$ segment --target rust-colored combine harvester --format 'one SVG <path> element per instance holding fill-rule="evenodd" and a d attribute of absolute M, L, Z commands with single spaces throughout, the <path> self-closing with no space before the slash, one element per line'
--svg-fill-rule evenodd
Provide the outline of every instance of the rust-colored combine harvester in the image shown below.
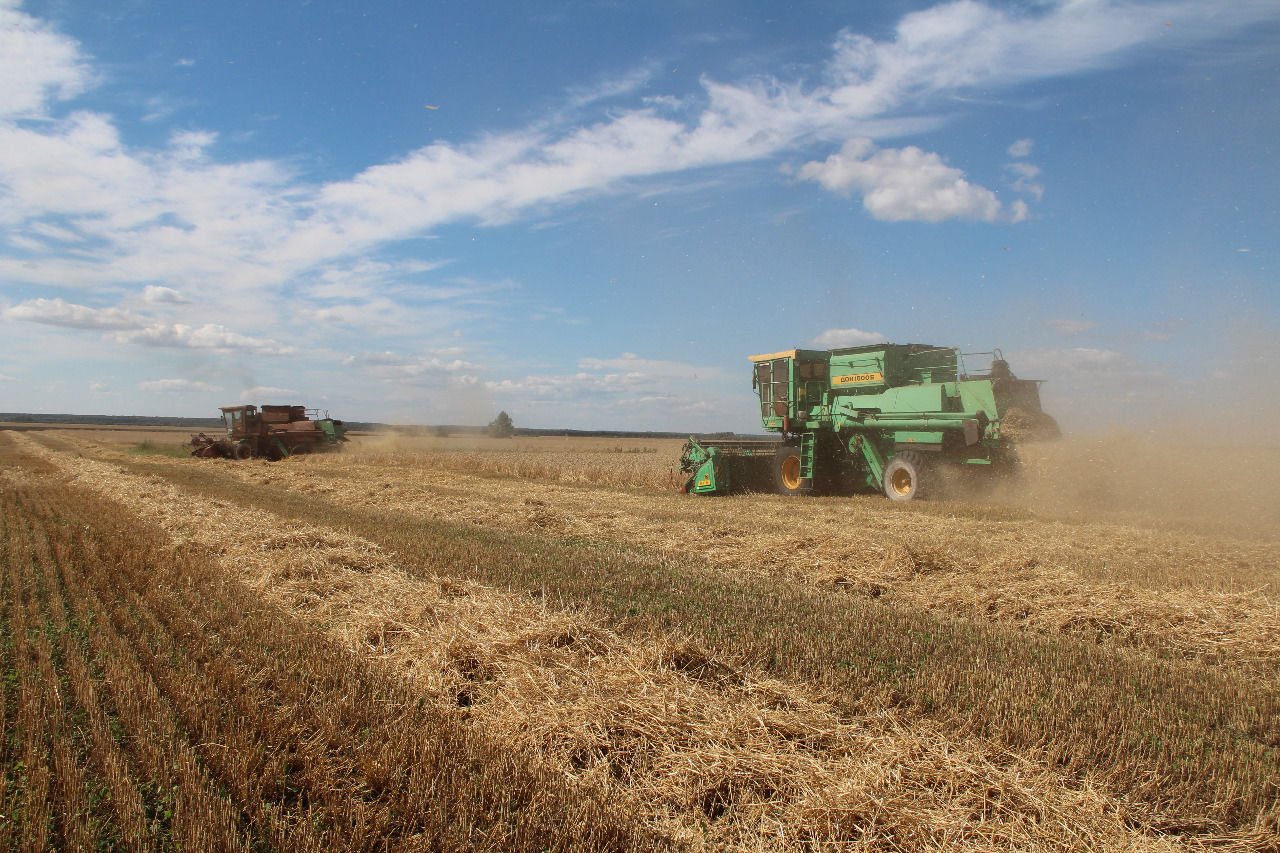
<path fill-rule="evenodd" d="M 262 458 L 274 461 L 290 456 L 338 449 L 347 440 L 343 421 L 331 419 L 326 412 L 322 418 L 318 410 L 308 410 L 302 405 L 262 406 L 245 405 L 220 408 L 227 435 L 215 437 L 200 433 L 190 438 L 191 455 L 204 458 L 228 458 L 239 459 Z"/>

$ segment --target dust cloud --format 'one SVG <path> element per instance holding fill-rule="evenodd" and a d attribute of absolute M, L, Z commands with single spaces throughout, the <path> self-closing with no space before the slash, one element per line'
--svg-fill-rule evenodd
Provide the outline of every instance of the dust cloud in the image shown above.
<path fill-rule="evenodd" d="M 1173 427 L 1113 430 L 1098 434 L 1074 433 L 1056 441 L 1026 443 L 1018 447 L 1023 466 L 1012 484 L 986 499 L 991 502 L 1017 505 L 1045 515 L 1092 521 L 1109 521 L 1232 536 L 1280 540 L 1280 446 L 1247 445 L 1233 447 L 1211 443 L 1212 432 Z"/>
<path fill-rule="evenodd" d="M 1032 357 L 1024 374 L 1047 381 L 1042 390 L 1044 409 L 1061 423 L 1065 436 L 1057 441 L 1020 444 L 1018 452 L 1023 464 L 1016 483 L 983 500 L 1014 504 L 1055 517 L 1106 521 L 1280 541 L 1280 441 L 1274 428 L 1280 411 L 1280 332 L 1258 319 L 1223 316 L 1204 320 L 1197 328 L 1205 340 L 1178 363 L 1160 363 L 1129 356 L 1093 365 L 1070 354 L 1097 350 L 1067 350 L 1037 365 Z"/>

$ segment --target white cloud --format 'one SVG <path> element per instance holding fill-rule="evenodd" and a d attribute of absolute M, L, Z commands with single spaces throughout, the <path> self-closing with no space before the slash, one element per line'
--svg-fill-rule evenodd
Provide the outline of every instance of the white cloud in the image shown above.
<path fill-rule="evenodd" d="M 120 308 L 95 308 L 68 302 L 60 298 L 50 299 L 40 298 L 26 301 L 4 310 L 4 317 L 48 325 L 84 329 L 136 329 L 146 325 L 146 319 Z"/>
<path fill-rule="evenodd" d="M 615 358 L 583 358 L 578 362 L 579 373 L 530 375 L 519 378 L 487 381 L 482 385 L 493 394 L 514 395 L 527 402 L 548 401 L 571 401 L 590 406 L 606 406 L 652 398 L 654 394 L 683 399 L 702 387 L 721 385 L 726 379 L 725 372 L 720 368 L 644 358 L 633 353 L 624 353 Z M 744 362 L 742 381 L 749 386 L 749 366 Z"/>
<path fill-rule="evenodd" d="M 1038 202 L 1043 198 L 1044 186 L 1035 180 L 1041 172 L 1040 168 L 1032 164 L 1024 162 L 1014 162 L 1005 165 L 1006 173 L 1011 177 L 1010 185 L 1015 191 L 1034 196 Z"/>
<path fill-rule="evenodd" d="M 990 222 L 1022 220 L 1026 209 L 1011 205 L 1007 211 L 991 190 L 969 183 L 961 170 L 946 165 L 938 154 L 925 152 L 916 147 L 877 149 L 869 138 L 854 138 L 845 143 L 840 152 L 822 161 L 812 161 L 801 167 L 796 174 L 799 179 L 816 181 L 830 191 L 847 196 L 856 191 L 862 194 L 864 207 L 874 218 L 885 221 L 919 221 L 936 222 L 956 218 Z"/>
<path fill-rule="evenodd" d="M 210 385 L 201 381 L 177 378 L 139 382 L 137 388 L 144 391 L 167 393 L 201 392 L 220 391 L 220 387 Z"/>
<path fill-rule="evenodd" d="M 1033 141 L 1028 138 L 1018 140 L 1010 145 L 1007 152 L 1010 157 L 1019 158 L 1023 158 L 1030 155 L 1033 147 Z"/>
<path fill-rule="evenodd" d="M 810 346 L 823 349 L 829 349 L 887 342 L 888 338 L 880 332 L 869 332 L 854 328 L 846 329 L 830 329 L 823 332 L 810 341 Z"/>
<path fill-rule="evenodd" d="M 192 300 L 186 297 L 176 290 L 170 287 L 155 285 L 149 285 L 144 288 L 143 298 L 145 302 L 156 304 L 168 304 L 177 305 L 190 304 Z"/>
<path fill-rule="evenodd" d="M 634 93 L 649 84 L 657 72 L 658 66 L 654 63 L 634 69 L 628 73 L 599 82 L 592 86 L 573 89 L 569 91 L 569 104 L 573 107 L 583 107 L 596 102 Z"/>
<path fill-rule="evenodd" d="M 1212 38 L 1233 29 L 1276 16 L 1276 6 L 1266 0 L 1246 0 L 1229 4 L 1187 0 L 1164 3 L 1112 3 L 1099 0 L 1070 0 L 1022 5 L 1004 9 L 971 0 L 957 0 L 908 14 L 899 21 L 893 39 L 877 43 L 862 36 L 844 36 L 855 44 L 837 52 L 833 66 L 846 74 L 840 91 L 851 90 L 844 96 L 874 103 L 899 103 L 911 97 L 946 96 L 971 88 L 1012 85 L 1033 80 L 1112 67 L 1124 61 L 1133 50 L 1157 40 L 1172 46 Z"/>
<path fill-rule="evenodd" d="M 465 352 L 456 346 L 430 350 L 421 355 L 407 355 L 390 351 L 361 353 L 343 359 L 342 364 L 346 367 L 356 368 L 373 377 L 400 381 L 422 379 L 448 381 L 463 373 L 472 373 L 484 370 L 479 364 L 456 357 Z"/>
<path fill-rule="evenodd" d="M 646 359 L 634 353 L 625 352 L 620 357 L 607 359 L 593 358 L 584 358 L 579 360 L 578 367 L 583 370 L 594 371 L 608 370 L 618 372 L 611 375 L 630 377 L 634 380 L 651 381 L 660 381 L 700 378 L 705 379 L 720 375 L 722 371 L 717 368 L 705 366 L 701 367 L 680 362 Z"/>
<path fill-rule="evenodd" d="M 84 237 L 78 231 L 51 223 L 50 222 L 31 222 L 28 226 L 30 231 L 47 240 L 65 243 L 74 243 L 83 241 Z"/>
<path fill-rule="evenodd" d="M 170 136 L 170 149 L 178 159 L 190 161 L 204 158 L 207 148 L 211 147 L 217 140 L 217 134 L 209 131 L 185 130 L 176 132 Z"/>
<path fill-rule="evenodd" d="M 233 332 L 218 324 L 207 324 L 197 327 L 179 323 L 172 324 L 156 323 L 137 330 L 114 333 L 113 337 L 117 342 L 138 344 L 146 346 L 218 350 L 232 350 L 260 354 L 280 355 L 295 352 L 297 348 L 266 338 L 256 338 Z"/>
<path fill-rule="evenodd" d="M 969 1 L 943 4 L 903 17 L 889 39 L 878 40 L 845 31 L 836 38 L 820 81 L 762 78 L 736 84 L 703 79 L 699 98 L 684 98 L 674 114 L 665 102 L 617 110 L 593 125 L 563 126 L 552 120 L 467 143 L 436 142 L 393 162 L 371 166 L 350 179 L 317 187 L 300 183 L 284 163 L 264 161 L 217 164 L 208 157 L 216 135 L 199 129 L 175 133 L 166 149 L 132 150 L 122 141 L 111 117 L 82 111 L 33 128 L 0 122 L 0 223 L 13 227 L 57 215 L 96 245 L 93 255 L 76 262 L 56 252 L 1 265 L 0 274 L 20 282 L 83 286 L 166 281 L 176 288 L 217 287 L 243 300 L 282 287 L 301 274 L 447 223 L 469 220 L 495 224 L 595 193 L 635 189 L 633 180 L 772 156 L 800 144 L 901 133 L 939 125 L 955 103 L 949 99 L 968 88 L 1005 86 L 1117 64 L 1142 44 L 1206 39 L 1267 16 L 1276 17 L 1275 4 L 1240 2 L 1214 8 L 1182 1 L 1156 7 L 1085 2 L 1045 4 L 1009 11 Z M 837 163 L 856 151 L 805 168 L 828 184 L 865 191 L 867 209 L 879 218 L 934 221 L 959 216 L 987 222 L 1026 216 L 1025 201 L 1002 207 L 990 191 L 972 184 L 935 154 L 907 148 L 882 150 L 839 177 Z M 0 21 L 11 48 L 0 55 L 20 68 L 1 74 L 11 109 L 41 109 L 47 96 L 70 97 L 93 82 L 76 43 L 11 7 L 0 6 Z M 648 72 L 644 70 L 575 96 L 579 105 L 636 92 Z"/>
<path fill-rule="evenodd" d="M 8 319 L 117 332 L 110 340 L 160 347 L 284 354 L 296 349 L 268 337 L 301 315 L 325 322 L 288 339 L 312 352 L 336 326 L 376 326 L 394 314 L 413 323 L 438 322 L 442 330 L 462 327 L 467 318 L 449 304 L 415 314 L 407 284 L 422 298 L 455 304 L 475 297 L 463 284 L 434 290 L 395 261 L 344 291 L 340 270 L 362 270 L 389 241 L 423 237 L 445 223 L 505 223 L 603 193 L 671 191 L 692 169 L 756 161 L 797 151 L 828 150 L 851 139 L 890 137 L 940 126 L 958 113 L 959 98 L 1040 79 L 1117 66 L 1151 45 L 1183 47 L 1280 14 L 1274 1 L 1226 3 L 1040 2 L 1000 8 L 968 0 L 946 3 L 905 16 L 880 40 L 846 31 L 834 38 L 828 60 L 817 73 L 736 81 L 702 79 L 695 91 L 665 95 L 643 71 L 587 91 L 565 93 L 564 105 L 524 127 L 467 141 L 442 140 L 330 184 L 307 183 L 288 160 L 229 161 L 213 132 L 186 128 L 155 148 L 132 145 L 115 116 L 87 110 L 72 100 L 95 84 L 91 60 L 73 40 L 0 0 L 0 227 L 8 236 L 10 255 L 0 257 L 0 279 L 9 284 L 141 292 L 140 304 L 165 307 L 165 323 L 124 310 L 35 300 L 4 311 Z M 871 146 L 841 175 L 835 160 L 809 163 L 810 178 L 861 193 L 870 214 L 883 219 L 1008 221 L 1027 216 L 1026 200 L 1003 203 L 935 152 Z M 579 369 L 610 387 L 653 382 L 657 363 L 624 358 L 599 360 Z M 1013 188 L 1035 199 L 1042 191 L 1038 173 L 1010 172 Z M 1010 157 L 1030 156 L 1028 139 L 1009 147 Z M 199 315 L 173 296 L 199 295 Z M 583 110 L 603 105 L 597 121 L 581 123 Z M 664 368 L 674 380 L 687 365 Z"/>
<path fill-rule="evenodd" d="M 93 76 L 75 41 L 54 31 L 49 25 L 18 10 L 12 2 L 0 2 L 0 79 L 5 83 L 0 88 L 0 117 L 43 115 L 49 99 L 67 100 L 87 90 L 93 82 Z"/>
<path fill-rule="evenodd" d="M 298 315 L 307 322 L 317 324 L 346 326 L 383 333 L 394 330 L 400 331 L 413 322 L 412 318 L 405 315 L 403 307 L 392 300 L 384 298 L 378 298 L 365 301 L 344 303 L 313 308 L 303 308 L 298 311 Z"/>
<path fill-rule="evenodd" d="M 295 397 L 300 393 L 295 389 L 267 386 L 256 386 L 243 390 L 238 397 L 242 403 L 251 403 L 264 398 Z"/>

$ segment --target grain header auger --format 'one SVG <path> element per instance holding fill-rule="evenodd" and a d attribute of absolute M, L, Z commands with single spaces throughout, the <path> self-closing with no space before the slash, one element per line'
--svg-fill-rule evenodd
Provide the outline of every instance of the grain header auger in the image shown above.
<path fill-rule="evenodd" d="M 684 449 L 680 469 L 689 475 L 684 490 L 698 494 L 716 494 L 770 482 L 779 493 L 796 496 L 863 487 L 881 491 L 894 501 L 907 501 L 927 495 L 936 484 L 943 465 L 992 474 L 1008 473 L 1016 463 L 1016 443 L 1060 435 L 1055 420 L 1041 410 L 1038 381 L 1015 378 L 999 350 L 969 355 L 991 359 L 985 372 L 969 372 L 958 349 L 911 344 L 879 344 L 822 351 L 798 349 L 750 357 L 764 430 L 780 434 L 780 440 L 748 441 L 689 440 Z"/>
<path fill-rule="evenodd" d="M 265 406 L 242 405 L 220 408 L 226 434 L 217 438 L 201 433 L 192 437 L 188 445 L 192 447 L 191 455 L 206 458 L 232 458 L 237 459 L 264 458 L 274 461 L 290 456 L 337 449 L 347 440 L 344 422 L 330 418 L 327 413 L 321 418 L 319 411 L 299 405 Z"/>

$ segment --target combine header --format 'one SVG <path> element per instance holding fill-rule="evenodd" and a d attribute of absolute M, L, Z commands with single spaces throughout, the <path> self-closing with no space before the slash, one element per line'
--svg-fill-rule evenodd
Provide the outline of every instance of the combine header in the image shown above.
<path fill-rule="evenodd" d="M 232 458 L 237 459 L 264 458 L 274 461 L 290 456 L 339 448 L 346 439 L 344 421 L 319 416 L 319 410 L 308 410 L 301 406 L 262 406 L 260 411 L 255 405 L 221 407 L 222 418 L 227 436 L 214 438 L 203 433 L 192 436 L 189 443 L 192 448 L 191 455 L 204 458 Z"/>
<path fill-rule="evenodd" d="M 976 355 L 992 358 L 986 372 L 969 372 L 958 349 L 918 345 L 881 344 L 824 351 L 798 349 L 751 357 L 763 429 L 782 435 L 778 441 L 701 441 L 691 438 L 684 448 L 680 469 L 689 475 L 684 490 L 698 494 L 717 494 L 764 480 L 784 495 L 802 495 L 862 486 L 881 491 L 894 501 L 908 501 L 928 494 L 942 462 L 990 473 L 1008 472 L 1016 461 L 1012 442 L 1058 436 L 1057 423 L 1040 409 L 1039 381 L 1016 379 L 999 350 Z"/>

